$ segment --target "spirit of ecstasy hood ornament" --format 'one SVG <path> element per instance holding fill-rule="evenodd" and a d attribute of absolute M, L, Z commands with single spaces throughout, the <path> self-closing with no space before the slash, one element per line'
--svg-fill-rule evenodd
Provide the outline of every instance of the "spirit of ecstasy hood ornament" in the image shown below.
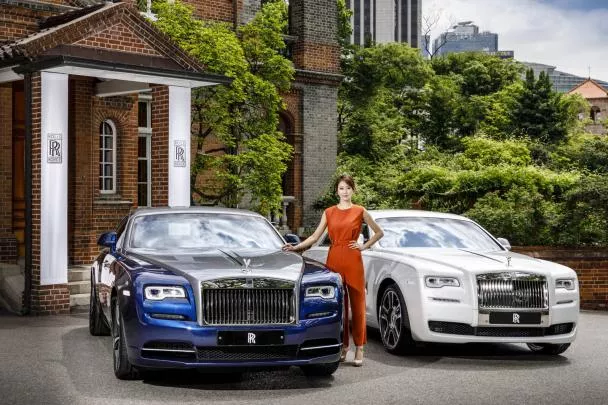
<path fill-rule="evenodd" d="M 244 266 L 245 266 L 242 270 L 243 273 L 249 273 L 253 270 L 250 267 L 251 260 L 250 258 L 246 258 L 244 259 L 243 260 Z"/>

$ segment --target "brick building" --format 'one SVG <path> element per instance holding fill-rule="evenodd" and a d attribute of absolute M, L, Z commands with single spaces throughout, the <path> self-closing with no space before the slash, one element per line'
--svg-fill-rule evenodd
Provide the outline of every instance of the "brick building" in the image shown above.
<path fill-rule="evenodd" d="M 227 83 L 227 78 L 207 73 L 204 67 L 181 50 L 140 15 L 133 1 L 109 3 L 92 0 L 0 0 L 0 235 L 0 300 L 7 300 L 8 279 L 23 281 L 23 311 L 38 314 L 64 313 L 70 311 L 69 266 L 88 265 L 97 254 L 96 238 L 102 231 L 113 228 L 124 215 L 136 206 L 190 205 L 190 88 Z M 311 207 L 315 198 L 322 192 L 335 168 L 337 87 L 339 83 L 339 49 L 336 38 L 336 2 L 332 0 L 292 0 L 290 4 L 290 48 L 297 76 L 291 91 L 284 95 L 287 107 L 281 114 L 281 128 L 296 151 L 284 180 L 284 194 L 295 197 L 289 209 L 289 224 L 292 229 L 313 225 L 319 218 Z M 240 24 L 251 18 L 260 7 L 260 0 L 187 0 L 195 9 L 198 17 Z M 11 273 L 16 268 L 22 275 Z"/>
<path fill-rule="evenodd" d="M 593 79 L 588 79 L 583 82 L 569 91 L 568 94 L 579 94 L 589 102 L 590 108 L 588 117 L 590 120 L 589 124 L 586 126 L 586 130 L 595 134 L 606 134 L 606 128 L 604 123 L 608 118 L 608 90 Z"/>

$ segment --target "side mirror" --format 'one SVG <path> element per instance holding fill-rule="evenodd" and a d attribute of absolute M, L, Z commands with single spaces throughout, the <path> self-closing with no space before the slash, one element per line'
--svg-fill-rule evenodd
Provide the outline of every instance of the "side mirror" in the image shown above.
<path fill-rule="evenodd" d="M 285 234 L 284 237 L 285 241 L 289 244 L 294 245 L 298 245 L 296 244 L 300 243 L 300 239 L 297 235 L 293 234 Z"/>
<path fill-rule="evenodd" d="M 114 252 L 116 248 L 117 238 L 117 234 L 113 231 L 109 231 L 111 232 L 106 232 L 101 235 L 98 239 L 97 244 L 105 247 L 109 248 L 111 252 Z"/>
<path fill-rule="evenodd" d="M 505 249 L 510 250 L 511 250 L 511 246 L 509 241 L 507 239 L 503 238 L 497 238 L 498 241 Z"/>

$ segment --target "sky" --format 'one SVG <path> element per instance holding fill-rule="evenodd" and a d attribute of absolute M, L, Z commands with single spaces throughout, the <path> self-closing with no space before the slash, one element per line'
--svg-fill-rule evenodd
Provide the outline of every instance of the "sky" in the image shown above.
<path fill-rule="evenodd" d="M 460 21 L 470 21 L 479 26 L 481 31 L 489 31 L 497 33 L 499 50 L 514 50 L 516 60 L 541 63 L 556 66 L 558 70 L 584 77 L 589 77 L 589 67 L 592 78 L 608 81 L 608 0 L 422 0 L 423 16 L 441 16 L 431 35 L 432 40 L 452 25 Z"/>

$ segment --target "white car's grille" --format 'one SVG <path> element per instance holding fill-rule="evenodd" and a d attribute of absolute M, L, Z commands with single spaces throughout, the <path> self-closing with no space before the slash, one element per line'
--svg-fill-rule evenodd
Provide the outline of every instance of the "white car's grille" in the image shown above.
<path fill-rule="evenodd" d="M 202 309 L 203 323 L 209 325 L 257 325 L 290 324 L 295 322 L 296 309 L 294 291 L 295 283 L 264 279 L 234 279 L 232 280 L 217 280 L 202 283 Z"/>
<path fill-rule="evenodd" d="M 548 309 L 548 290 L 546 278 L 542 275 L 519 272 L 504 272 L 500 273 L 494 273 L 482 274 L 477 276 L 478 297 L 479 310 L 490 309 L 494 310 L 499 309 L 537 309 L 544 310 Z"/>

